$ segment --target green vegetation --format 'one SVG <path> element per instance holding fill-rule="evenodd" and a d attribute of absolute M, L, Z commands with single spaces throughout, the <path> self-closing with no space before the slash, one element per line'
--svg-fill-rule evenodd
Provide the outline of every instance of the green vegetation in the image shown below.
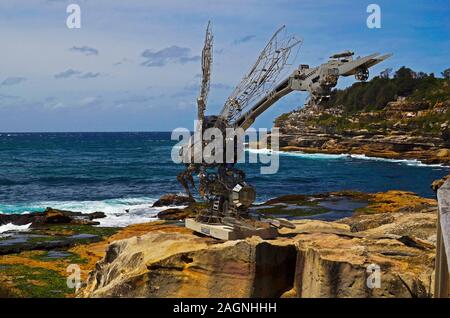
<path fill-rule="evenodd" d="M 440 79 L 432 73 L 416 72 L 409 68 L 402 66 L 390 77 L 390 69 L 384 71 L 367 82 L 358 82 L 347 88 L 333 90 L 330 99 L 322 104 L 320 110 L 310 115 L 302 117 L 303 126 L 316 128 L 325 133 L 338 134 L 355 131 L 365 131 L 369 134 L 387 134 L 391 131 L 405 131 L 414 136 L 431 136 L 441 138 L 445 143 L 450 143 L 450 129 L 448 125 L 450 118 L 450 110 L 448 106 L 450 102 L 450 68 L 443 71 Z M 294 127 L 296 122 L 290 122 L 290 113 L 284 113 L 274 121 L 276 127 L 283 127 L 288 123 Z M 389 102 L 397 101 L 401 96 L 405 101 L 392 106 L 400 108 L 385 108 Z"/>
<path fill-rule="evenodd" d="M 120 228 L 116 227 L 101 227 L 89 225 L 84 225 L 62 224 L 52 225 L 47 227 L 34 229 L 33 233 L 48 235 L 56 234 L 59 235 L 68 235 L 85 234 L 96 235 L 100 237 L 108 237 L 116 233 Z"/>
<path fill-rule="evenodd" d="M 78 254 L 73 253 L 63 249 L 61 250 L 54 250 L 51 252 L 46 251 L 36 251 L 36 254 L 34 254 L 29 258 L 36 260 L 44 262 L 54 262 L 58 260 L 63 260 L 68 263 L 71 264 L 87 264 L 88 260 L 79 256 Z M 52 252 L 54 252 L 58 253 L 62 253 L 60 257 L 56 257 Z"/>
<path fill-rule="evenodd" d="M 91 225 L 65 224 L 54 224 L 33 228 L 28 232 L 16 237 L 7 237 L 3 239 L 1 248 L 5 254 L 0 257 L 0 297 L 73 297 L 75 291 L 66 286 L 66 267 L 70 264 L 87 265 L 89 260 L 70 250 L 71 246 L 87 244 L 101 240 L 118 232 L 120 228 L 96 227 Z M 60 242 L 54 246 L 50 244 Z M 6 240 L 11 240 L 10 244 Z"/>
<path fill-rule="evenodd" d="M 412 101 L 426 101 L 432 104 L 450 99 L 450 68 L 442 72 L 443 78 L 437 78 L 433 73 L 427 74 L 423 72 L 415 72 L 409 68 L 403 66 L 395 72 L 393 78 L 389 78 L 389 72 L 383 72 L 381 76 L 376 76 L 367 82 L 358 82 L 347 88 L 342 90 L 338 89 L 333 90 L 331 96 L 330 100 L 325 103 L 325 107 L 332 107 L 341 104 L 345 113 L 353 113 L 359 111 L 374 111 L 383 109 L 388 102 L 396 100 L 400 96 L 406 97 Z"/>
<path fill-rule="evenodd" d="M 4 287 L 3 294 L 5 296 L 20 296 L 14 294 L 19 292 L 21 297 L 40 298 L 58 298 L 65 297 L 69 294 L 73 294 L 73 290 L 67 287 L 66 278 L 62 276 L 56 271 L 43 268 L 20 265 L 14 264 L 16 265 L 2 265 L 2 274 L 12 277 L 14 286 L 17 292 Z"/>
<path fill-rule="evenodd" d="M 285 120 L 287 120 L 289 116 L 289 113 L 284 113 L 278 117 L 274 120 L 274 123 L 276 127 L 281 127 L 281 126 Z"/>
<path fill-rule="evenodd" d="M 446 112 L 441 114 L 436 114 L 432 113 L 422 116 L 409 119 L 406 123 L 409 129 L 418 132 L 422 132 L 434 134 L 440 134 L 441 132 L 441 123 L 450 120 L 450 109 Z M 445 136 L 444 134 L 449 132 L 445 130 L 442 134 L 442 138 L 445 140 L 449 140 L 449 136 Z"/>

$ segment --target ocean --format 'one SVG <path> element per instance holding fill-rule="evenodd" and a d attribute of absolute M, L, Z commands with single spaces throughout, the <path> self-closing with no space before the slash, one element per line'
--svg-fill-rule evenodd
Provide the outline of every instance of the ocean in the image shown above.
<path fill-rule="evenodd" d="M 155 220 L 158 212 L 164 208 L 151 208 L 152 203 L 163 194 L 171 192 L 180 193 L 184 191 L 175 178 L 185 167 L 171 162 L 171 149 L 177 142 L 170 139 L 170 132 L 125 132 L 121 133 L 0 133 L 0 213 L 27 213 L 33 211 L 42 211 L 48 207 L 84 212 L 103 211 L 109 216 L 100 220 L 102 226 L 124 226 L 128 224 Z M 430 187 L 432 181 L 450 173 L 450 168 L 436 165 L 426 165 L 414 160 L 391 160 L 361 156 L 290 153 L 280 152 L 280 169 L 275 175 L 260 175 L 260 164 L 242 164 L 248 180 L 257 190 L 257 202 L 263 202 L 267 199 L 286 194 L 312 194 L 342 190 L 355 190 L 369 192 L 393 190 L 408 190 L 426 197 L 436 196 Z"/>

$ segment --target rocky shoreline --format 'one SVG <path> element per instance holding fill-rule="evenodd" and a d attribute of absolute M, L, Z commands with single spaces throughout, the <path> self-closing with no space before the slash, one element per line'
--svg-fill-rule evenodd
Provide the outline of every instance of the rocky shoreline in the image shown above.
<path fill-rule="evenodd" d="M 433 295 L 433 277 L 436 234 L 436 200 L 419 197 L 413 193 L 398 191 L 372 194 L 346 191 L 309 196 L 303 195 L 289 195 L 271 200 L 254 208 L 262 214 L 285 217 L 289 212 L 296 229 L 281 229 L 278 239 L 264 240 L 254 237 L 242 240 L 224 242 L 196 234 L 183 227 L 182 218 L 195 215 L 198 205 L 191 203 L 162 213 L 164 220 L 120 228 L 108 228 L 86 224 L 102 214 L 86 216 L 50 210 L 25 232 L 19 232 L 0 237 L 0 296 L 7 297 L 429 297 Z M 77 293 L 66 286 L 67 268 L 72 263 L 80 267 L 83 286 Z M 380 267 L 382 280 L 381 288 L 367 288 L 368 271 L 366 267 L 374 263 Z M 58 223 L 49 217 L 59 212 Z M 332 219 L 336 221 L 322 221 L 323 216 Z M 169 195 L 162 200 L 171 200 Z"/>
<path fill-rule="evenodd" d="M 155 230 L 145 234 L 118 241 L 108 246 L 104 258 L 98 262 L 78 296 L 83 297 L 428 297 L 432 296 L 436 215 L 436 200 L 420 198 L 411 193 L 396 191 L 376 194 L 363 194 L 369 200 L 367 205 L 356 210 L 353 216 L 333 222 L 307 219 L 293 221 L 296 229 L 282 229 L 277 239 L 265 240 L 255 237 L 242 240 L 223 242 L 195 234 L 183 227 L 161 223 L 155 223 Z M 380 287 L 372 289 L 367 286 L 368 272 L 367 267 L 372 264 L 380 267 L 383 282 Z M 306 197 L 294 195 L 280 198 L 264 204 L 273 208 L 304 201 Z M 360 199 L 361 193 L 335 193 L 334 197 L 343 196 L 350 199 Z"/>
<path fill-rule="evenodd" d="M 445 118 L 445 114 L 449 112 L 450 102 L 431 104 L 426 102 L 413 102 L 405 100 L 398 100 L 387 104 L 383 110 L 370 112 L 359 112 L 352 114 L 345 113 L 339 106 L 328 108 L 309 106 L 280 116 L 275 122 L 275 126 L 280 127 L 280 150 L 289 151 L 300 151 L 308 153 L 347 154 L 352 154 L 391 159 L 400 159 L 417 160 L 426 164 L 438 164 L 450 166 L 450 139 L 449 126 L 450 118 Z M 430 119 L 429 132 L 416 129 L 417 124 Z M 432 116 L 436 117 L 435 122 L 431 121 Z"/>

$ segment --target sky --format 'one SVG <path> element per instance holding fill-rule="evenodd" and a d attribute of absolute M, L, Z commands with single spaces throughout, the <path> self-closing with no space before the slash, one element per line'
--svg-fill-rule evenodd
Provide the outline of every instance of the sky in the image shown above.
<path fill-rule="evenodd" d="M 2 41 L 0 52 L 0 132 L 128 131 L 169 131 L 178 127 L 194 128 L 193 120 L 196 116 L 196 98 L 199 92 L 200 57 L 207 21 L 211 20 L 214 37 L 214 51 L 211 88 L 206 114 L 217 114 L 242 77 L 247 72 L 274 31 L 285 24 L 288 31 L 303 40 L 294 67 L 299 64 L 318 65 L 325 62 L 331 54 L 349 49 L 357 55 L 365 55 L 377 52 L 395 54 L 391 58 L 371 69 L 371 76 L 377 75 L 386 68 L 397 69 L 404 65 L 418 71 L 438 74 L 450 66 L 450 6 L 448 0 L 222 0 L 207 1 L 198 0 L 1 0 L 0 5 L 0 37 Z M 254 126 L 271 128 L 275 117 L 285 112 L 301 107 L 307 98 L 307 93 L 295 92 L 285 97 L 269 109 L 255 122 Z M 67 6 L 73 2 L 81 7 L 81 29 L 69 29 L 66 24 Z M 368 28 L 366 22 L 368 16 L 367 5 L 377 3 L 381 9 L 381 28 Z M 339 79 L 338 87 L 346 87 L 355 81 L 351 78 Z"/>

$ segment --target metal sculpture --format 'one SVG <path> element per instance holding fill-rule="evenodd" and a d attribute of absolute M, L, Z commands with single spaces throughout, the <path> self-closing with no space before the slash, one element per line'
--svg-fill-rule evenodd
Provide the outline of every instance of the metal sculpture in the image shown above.
<path fill-rule="evenodd" d="M 290 223 L 284 220 L 253 216 L 248 212 L 256 197 L 255 189 L 245 181 L 245 172 L 236 168 L 237 157 L 219 162 L 213 162 L 199 153 L 210 142 L 203 137 L 203 131 L 209 128 L 219 129 L 225 137 L 227 128 L 246 130 L 254 123 L 255 119 L 284 96 L 294 91 L 305 91 L 310 93 L 309 104 L 319 104 L 330 97 L 331 91 L 336 85 L 339 77 L 354 75 L 357 80 L 364 81 L 369 77 L 369 68 L 388 58 L 391 54 L 381 55 L 377 53 L 353 59 L 354 52 L 346 51 L 332 55 L 329 61 L 316 67 L 301 64 L 293 72 L 283 75 L 290 66 L 302 41 L 294 36 L 288 35 L 284 26 L 277 30 L 260 54 L 256 62 L 250 69 L 226 101 L 220 113 L 216 115 L 205 116 L 207 97 L 210 85 L 213 39 L 210 23 L 208 23 L 202 57 L 202 78 L 200 94 L 197 100 L 198 110 L 197 141 L 194 134 L 188 143 L 180 148 L 180 154 L 187 167 L 177 178 L 191 198 L 192 196 L 191 188 L 195 188 L 194 175 L 198 176 L 199 182 L 198 191 L 200 196 L 208 202 L 208 207 L 193 220 L 186 220 L 186 226 L 210 236 L 226 239 L 239 238 L 251 235 L 274 236 L 273 228 L 292 227 Z M 236 140 L 227 140 L 223 139 L 224 151 L 226 144 L 232 142 L 235 150 L 238 146 Z"/>

